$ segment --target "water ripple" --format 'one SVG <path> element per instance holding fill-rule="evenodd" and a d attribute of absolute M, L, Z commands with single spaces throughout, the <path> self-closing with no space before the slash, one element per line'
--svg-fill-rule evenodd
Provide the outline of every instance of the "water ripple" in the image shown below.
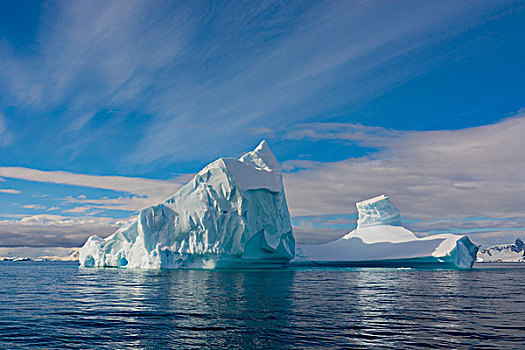
<path fill-rule="evenodd" d="M 463 271 L 440 270 L 358 269 L 298 269 L 255 271 L 163 271 L 87 270 L 64 264 L 0 263 L 0 348 L 13 349 L 61 348 L 74 349 L 111 349 L 228 348 L 237 349 L 384 348 L 399 349 L 444 348 L 516 349 L 525 344 L 525 289 L 522 265 L 509 268 L 476 269 Z"/>

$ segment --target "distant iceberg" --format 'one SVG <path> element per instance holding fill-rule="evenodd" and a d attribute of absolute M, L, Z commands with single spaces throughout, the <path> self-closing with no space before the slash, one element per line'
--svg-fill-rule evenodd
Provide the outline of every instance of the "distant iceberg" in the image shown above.
<path fill-rule="evenodd" d="M 79 251 L 79 261 L 82 267 L 156 268 L 220 268 L 243 267 L 271 267 L 284 265 L 294 256 L 295 242 L 282 182 L 281 167 L 265 141 L 262 141 L 254 151 L 247 153 L 239 159 L 221 158 L 208 165 L 180 190 L 161 204 L 143 209 L 137 217 L 105 239 L 92 235 Z"/>
<path fill-rule="evenodd" d="M 357 203 L 358 216 L 358 224 L 355 230 L 335 241 L 316 245 L 298 245 L 295 258 L 291 264 L 310 264 L 326 266 L 394 266 L 403 267 L 407 266 L 420 267 L 443 266 L 465 268 L 470 268 L 475 260 L 478 249 L 466 236 L 450 234 L 442 234 L 419 238 L 412 232 L 402 226 L 399 210 L 393 205 L 386 195 L 381 196 Z"/>

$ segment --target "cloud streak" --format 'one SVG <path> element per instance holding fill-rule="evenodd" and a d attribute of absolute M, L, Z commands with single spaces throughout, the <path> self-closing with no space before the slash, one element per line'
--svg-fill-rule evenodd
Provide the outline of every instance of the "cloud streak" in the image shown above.
<path fill-rule="evenodd" d="M 12 134 L 8 131 L 6 121 L 5 123 L 5 118 L 0 111 L 0 147 L 4 147 L 10 145 L 13 140 Z"/>
<path fill-rule="evenodd" d="M 0 193 L 11 194 L 17 194 L 21 193 L 21 191 L 14 189 L 0 189 Z"/>
<path fill-rule="evenodd" d="M 75 218 L 56 215 L 42 215 L 28 216 L 24 217 L 20 220 L 6 220 L 0 221 L 0 247 L 78 247 L 82 245 L 87 237 L 93 234 L 98 234 L 102 236 L 106 236 L 115 231 L 117 227 L 114 222 L 114 219 L 102 217 L 95 218 L 91 217 L 85 217 Z"/>
<path fill-rule="evenodd" d="M 34 169 L 18 167 L 0 167 L 0 173 L 3 177 L 28 181 L 70 185 L 110 190 L 135 195 L 141 197 L 135 199 L 131 198 L 130 200 L 139 204 L 143 205 L 147 203 L 153 204 L 166 198 L 178 190 L 188 180 L 188 175 L 182 175 L 170 181 L 118 176 L 103 176 L 79 174 L 62 171 L 45 171 Z M 80 198 L 75 201 L 71 200 L 71 202 L 80 203 L 89 203 L 88 199 Z M 139 210 L 141 207 L 134 206 L 132 210 Z M 104 202 L 98 202 L 95 204 L 101 204 Z"/>
<path fill-rule="evenodd" d="M 343 107 L 372 94 L 377 94 L 427 71 L 429 66 L 421 66 L 405 69 L 408 62 L 400 62 L 400 58 L 421 47 L 422 42 L 417 39 L 431 32 L 450 19 L 467 13 L 470 5 L 426 8 L 397 8 L 398 14 L 414 10 L 418 13 L 409 16 L 391 17 L 390 21 L 378 23 L 378 18 L 389 10 L 381 3 L 330 2 L 320 4 L 310 9 L 289 28 L 284 24 L 286 18 L 277 18 L 287 30 L 283 37 L 272 41 L 259 42 L 257 37 L 248 38 L 256 49 L 246 57 L 241 56 L 233 62 L 236 70 L 229 69 L 217 74 L 221 79 L 208 81 L 204 84 L 192 80 L 182 92 L 179 87 L 173 87 L 160 97 L 152 114 L 157 116 L 136 149 L 128 158 L 131 163 L 146 164 L 164 159 L 168 161 L 183 160 L 187 157 L 206 157 L 215 156 L 215 145 L 221 144 L 227 153 L 247 142 L 254 142 L 254 136 L 241 132 L 247 128 L 270 129 L 281 127 L 284 119 L 289 124 L 320 114 L 330 114 L 330 110 Z M 390 75 L 369 77 L 380 68 L 391 67 Z M 258 13 L 245 13 L 243 19 L 256 21 Z M 347 92 L 338 96 L 324 93 L 330 89 Z M 304 106 L 313 98 L 320 100 L 318 104 Z M 315 51 L 310 48 L 312 41 L 316 43 Z M 324 103 L 325 99 L 330 99 L 330 108 Z M 456 28 L 444 36 L 463 29 Z M 425 45 L 430 45 L 432 40 L 427 38 Z M 231 20 L 225 19 L 226 24 L 231 25 Z M 211 96 L 212 100 L 199 102 Z M 349 86 L 348 91 L 341 85 Z"/>

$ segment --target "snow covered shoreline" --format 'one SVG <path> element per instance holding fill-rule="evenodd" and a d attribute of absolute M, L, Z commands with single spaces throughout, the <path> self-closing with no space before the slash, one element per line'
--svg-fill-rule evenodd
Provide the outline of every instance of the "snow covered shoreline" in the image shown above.
<path fill-rule="evenodd" d="M 490 263 L 494 262 L 503 263 L 521 263 L 525 262 L 525 245 L 521 239 L 517 238 L 514 244 L 510 244 L 494 245 L 480 250 L 477 258 L 476 262 L 485 263 Z"/>

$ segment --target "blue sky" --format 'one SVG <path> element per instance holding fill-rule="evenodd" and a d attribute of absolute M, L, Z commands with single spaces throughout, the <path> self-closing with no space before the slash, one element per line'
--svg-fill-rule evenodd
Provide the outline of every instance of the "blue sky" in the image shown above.
<path fill-rule="evenodd" d="M 295 223 L 318 223 L 349 227 L 355 224 L 355 202 L 385 192 L 401 210 L 410 228 L 423 232 L 472 232 L 472 238 L 483 244 L 511 241 L 522 234 L 525 224 L 524 150 L 525 146 L 525 4 L 521 1 L 329 1 L 163 2 L 159 1 L 17 2 L 1 1 L 0 6 L 0 216 L 0 246 L 77 246 L 91 233 L 107 234 L 113 230 L 116 221 L 132 216 L 143 206 L 151 205 L 176 191 L 193 174 L 219 156 L 237 156 L 255 147 L 262 138 L 267 140 L 286 171 L 284 178 L 288 200 Z"/>

